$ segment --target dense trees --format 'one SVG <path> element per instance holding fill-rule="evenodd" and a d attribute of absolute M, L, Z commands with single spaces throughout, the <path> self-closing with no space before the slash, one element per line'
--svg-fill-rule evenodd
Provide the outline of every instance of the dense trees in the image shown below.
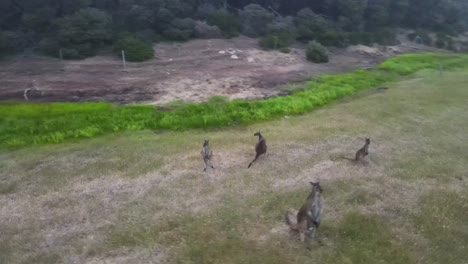
<path fill-rule="evenodd" d="M 119 34 L 127 33 L 146 42 L 161 40 L 183 41 L 195 37 L 233 37 L 240 33 L 250 36 L 263 37 L 267 46 L 281 38 L 282 43 L 295 38 L 305 42 L 314 40 L 338 46 L 365 40 L 378 41 L 389 37 L 375 35 L 376 32 L 391 32 L 391 28 L 404 27 L 440 32 L 438 46 L 451 47 L 451 40 L 445 35 L 453 35 L 468 29 L 468 1 L 464 0 L 279 0 L 91 0 L 0 0 L 0 55 L 20 51 L 26 48 L 38 48 L 46 53 L 57 56 L 60 49 L 64 58 L 81 58 L 94 55 L 102 45 L 110 45 L 117 41 Z"/>

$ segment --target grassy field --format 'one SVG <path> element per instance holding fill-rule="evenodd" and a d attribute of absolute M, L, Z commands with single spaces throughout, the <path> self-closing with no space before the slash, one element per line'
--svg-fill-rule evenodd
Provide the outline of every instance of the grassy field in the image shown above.
<path fill-rule="evenodd" d="M 343 75 L 323 76 L 318 79 L 302 85 L 301 91 L 285 97 L 281 97 L 258 101 L 235 100 L 229 103 L 220 97 L 213 97 L 209 102 L 202 104 L 172 104 L 163 109 L 150 106 L 123 106 L 119 107 L 108 103 L 93 103 L 77 104 L 69 103 L 47 104 L 0 104 L 0 149 L 15 149 L 32 145 L 59 143 L 86 138 L 92 138 L 105 134 L 126 131 L 135 131 L 148 129 L 157 130 L 184 130 L 196 128 L 218 128 L 236 125 L 246 125 L 280 118 L 286 115 L 294 115 L 308 113 L 338 99 L 355 94 L 362 90 L 373 88 L 402 79 L 407 75 L 422 69 L 435 69 L 442 65 L 446 69 L 450 69 L 468 67 L 468 56 L 429 54 L 417 54 L 415 55 L 405 55 L 385 61 L 378 69 L 370 71 L 358 71 Z"/>
<path fill-rule="evenodd" d="M 446 72 L 441 79 L 436 71 L 426 70 L 391 85 L 384 92 L 368 89 L 323 107 L 312 113 L 247 126 L 222 129 L 154 132 L 144 131 L 125 132 L 73 143 L 37 146 L 0 152 L 0 263 L 283 263 L 465 263 L 468 258 L 468 92 L 468 70 Z M 299 243 L 297 235 L 289 233 L 283 220 L 285 212 L 291 208 L 298 209 L 308 194 L 310 180 L 320 180 L 324 190 L 324 220 L 318 234 L 324 243 Z M 252 134 L 260 129 L 268 140 L 269 156 L 261 159 L 248 170 L 247 165 L 253 157 L 256 139 Z M 372 138 L 368 165 L 358 165 L 336 158 L 342 156 L 352 157 L 355 151 L 362 146 L 365 137 Z M 209 138 L 213 148 L 215 169 L 203 174 L 200 153 L 203 138 Z"/>

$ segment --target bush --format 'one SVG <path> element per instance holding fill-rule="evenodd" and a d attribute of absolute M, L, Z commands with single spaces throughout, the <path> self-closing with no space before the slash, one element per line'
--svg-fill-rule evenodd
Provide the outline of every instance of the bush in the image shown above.
<path fill-rule="evenodd" d="M 314 41 L 310 42 L 309 43 L 306 50 L 306 54 L 307 60 L 317 63 L 325 63 L 329 61 L 328 54 L 328 52 L 326 48 L 320 44 Z"/>
<path fill-rule="evenodd" d="M 26 38 L 26 37 L 23 33 L 19 32 L 7 31 L 0 31 L 0 56 L 22 51 L 27 45 L 28 44 Z"/>
<path fill-rule="evenodd" d="M 453 38 L 443 33 L 437 33 L 436 38 L 437 36 L 437 39 L 435 43 L 435 46 L 438 48 L 445 48 L 450 50 L 454 50 L 455 49 L 454 45 Z"/>
<path fill-rule="evenodd" d="M 229 38 L 235 37 L 239 35 L 239 32 L 241 27 L 239 19 L 235 16 L 227 11 L 223 10 L 219 10 L 207 16 L 207 20 L 208 24 L 216 26 L 221 30 L 224 36 L 224 37 Z"/>
<path fill-rule="evenodd" d="M 158 42 L 161 40 L 161 36 L 160 36 L 150 29 L 146 29 L 144 30 L 138 31 L 135 33 L 135 37 L 149 43 Z"/>
<path fill-rule="evenodd" d="M 60 47 L 68 51 L 64 54 L 64 58 L 69 59 L 83 58 L 95 55 L 100 47 L 111 41 L 111 26 L 112 20 L 110 16 L 106 13 L 96 9 L 89 8 L 87 9 L 83 9 L 72 15 L 59 19 L 57 24 L 59 29 L 56 40 Z"/>
<path fill-rule="evenodd" d="M 318 34 L 316 40 L 320 43 L 325 46 L 344 47 L 348 46 L 348 42 L 346 34 L 342 32 L 330 31 Z"/>
<path fill-rule="evenodd" d="M 49 38 L 43 38 L 39 43 L 38 47 L 41 52 L 45 54 L 50 56 L 57 57 L 59 56 L 59 53 L 60 47 L 58 43 L 55 39 Z"/>
<path fill-rule="evenodd" d="M 417 32 L 413 32 L 406 35 L 407 39 L 412 41 L 416 42 L 416 38 L 419 36 L 421 38 L 422 42 L 422 44 L 429 46 L 433 45 L 432 44 L 432 39 L 429 35 L 429 34 L 423 31 L 419 31 Z"/>
<path fill-rule="evenodd" d="M 278 33 L 287 32 L 293 37 L 295 37 L 297 32 L 294 22 L 294 18 L 290 16 L 285 16 L 287 17 L 278 17 L 274 19 L 271 23 L 267 25 L 267 32 L 270 33 Z"/>
<path fill-rule="evenodd" d="M 415 41 L 415 40 L 418 35 L 416 32 L 411 32 L 410 34 L 409 32 L 406 36 L 407 39 L 411 41 Z"/>
<path fill-rule="evenodd" d="M 246 35 L 251 37 L 264 36 L 267 32 L 267 28 L 264 26 L 273 21 L 275 16 L 270 12 L 261 6 L 257 4 L 249 4 L 243 8 L 241 13 L 242 23 L 242 32 Z"/>
<path fill-rule="evenodd" d="M 286 48 L 290 45 L 292 38 L 289 33 L 285 32 L 281 32 L 283 33 L 273 33 L 268 35 L 264 37 L 259 40 L 259 45 L 263 48 L 268 50 L 269 49 L 280 49 Z"/>
<path fill-rule="evenodd" d="M 147 43 L 133 37 L 127 37 L 117 41 L 114 45 L 113 50 L 115 54 L 121 57 L 121 51 L 124 50 L 125 54 L 126 60 L 131 61 L 137 61 L 135 62 L 144 61 L 150 59 L 154 57 L 154 51 L 151 45 Z"/>
<path fill-rule="evenodd" d="M 195 24 L 194 33 L 195 37 L 200 38 L 218 38 L 222 37 L 222 35 L 221 31 L 218 27 L 213 25 L 209 25 L 205 22 L 200 21 L 196 21 Z"/>
<path fill-rule="evenodd" d="M 383 45 L 395 45 L 399 44 L 399 41 L 397 39 L 396 34 L 393 30 L 389 29 L 382 29 L 373 33 L 373 41 L 376 43 Z"/>
<path fill-rule="evenodd" d="M 298 11 L 296 19 L 298 40 L 307 41 L 315 39 L 318 34 L 329 31 L 332 31 L 333 27 L 332 22 L 328 20 L 321 15 L 314 13 L 310 8 L 305 8 Z"/>
<path fill-rule="evenodd" d="M 181 19 L 177 18 L 177 19 L 172 20 L 169 26 L 169 28 L 164 31 L 164 36 L 169 39 L 171 40 L 180 41 L 186 41 L 190 39 L 194 34 L 195 21 L 193 19 L 189 18 Z"/>
<path fill-rule="evenodd" d="M 370 46 L 373 42 L 373 37 L 371 33 L 367 32 L 350 32 L 347 34 L 347 38 L 350 44 L 352 45 L 356 45 L 360 44 Z"/>

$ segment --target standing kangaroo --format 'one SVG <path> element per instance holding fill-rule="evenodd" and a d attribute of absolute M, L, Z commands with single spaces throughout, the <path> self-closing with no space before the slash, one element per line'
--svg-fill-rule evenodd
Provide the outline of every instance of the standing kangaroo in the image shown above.
<path fill-rule="evenodd" d="M 364 146 L 356 152 L 355 157 L 354 159 L 346 158 L 347 157 L 343 157 L 341 158 L 345 159 L 357 162 L 358 161 L 362 161 L 367 155 L 368 157 L 369 152 L 370 138 L 367 138 L 366 137 Z"/>
<path fill-rule="evenodd" d="M 323 191 L 321 187 L 319 182 L 309 182 L 312 186 L 311 192 L 302 206 L 296 216 L 297 221 L 293 221 L 294 214 L 289 211 L 286 215 L 286 222 L 292 230 L 298 231 L 300 235 L 300 239 L 303 243 L 306 233 L 310 233 L 313 229 L 312 238 L 316 239 L 316 232 L 320 225 L 322 217 L 322 213 L 323 203 L 321 195 Z"/>
<path fill-rule="evenodd" d="M 203 144 L 203 148 L 201 151 L 201 153 L 204 163 L 205 166 L 203 171 L 205 172 L 206 171 L 208 166 L 209 166 L 214 169 L 214 167 L 211 162 L 212 154 L 212 152 L 209 145 L 209 141 L 206 139 L 205 139 Z"/>
<path fill-rule="evenodd" d="M 249 169 L 253 163 L 258 159 L 260 155 L 265 154 L 267 150 L 267 147 L 265 138 L 261 135 L 260 131 L 254 134 L 254 136 L 258 136 L 258 141 L 256 144 L 255 148 L 256 154 L 255 158 L 248 166 Z"/>

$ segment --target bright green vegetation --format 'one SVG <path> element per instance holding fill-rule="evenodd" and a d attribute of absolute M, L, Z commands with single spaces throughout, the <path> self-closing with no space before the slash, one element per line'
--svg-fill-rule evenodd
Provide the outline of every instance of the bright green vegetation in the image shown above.
<path fill-rule="evenodd" d="M 361 90 L 380 86 L 388 82 L 398 80 L 398 74 L 410 74 L 422 69 L 436 69 L 440 61 L 446 69 L 468 66 L 468 56 L 460 56 L 429 54 L 423 55 L 406 55 L 391 59 L 380 66 L 379 70 L 369 71 L 357 71 L 349 74 L 326 76 L 321 77 L 316 81 L 311 81 L 305 84 L 306 90 L 289 96 L 257 101 L 235 100 L 229 103 L 219 97 L 215 97 L 207 103 L 183 105 L 174 109 L 167 111 L 147 106 L 124 106 L 120 107 L 105 103 L 70 104 L 66 103 L 52 104 L 0 104 L 0 149 L 13 148 L 37 144 L 50 143 L 58 143 L 68 140 L 83 138 L 90 138 L 107 133 L 148 129 L 159 129 L 180 130 L 196 128 L 216 128 L 240 124 L 244 125 L 290 115 L 304 114 L 335 100 L 347 96 L 352 95 Z"/>
<path fill-rule="evenodd" d="M 0 127 L 0 133 L 1 147 L 13 147 L 44 143 L 58 143 L 62 142 L 66 139 L 87 138 L 91 138 L 104 133 L 109 132 L 140 130 L 155 127 L 157 118 L 156 113 L 153 108 L 144 106 L 118 107 L 106 103 L 66 104 L 56 103 L 52 104 L 4 104 L 0 105 L 0 112 L 2 113 Z"/>
<path fill-rule="evenodd" d="M 451 69 L 459 67 L 466 67 L 467 65 L 468 56 L 466 55 L 461 56 L 438 54 L 427 54 L 423 55 L 417 54 L 410 54 L 390 59 L 380 65 L 379 69 L 404 75 L 415 73 L 416 71 L 424 69 L 438 69 L 440 64 L 442 70 L 447 69 Z"/>
<path fill-rule="evenodd" d="M 234 126 L 221 129 L 177 131 L 133 131 L 111 134 L 75 143 L 29 147 L 0 153 L 0 200 L 2 204 L 0 218 L 0 263 L 68 263 L 76 260 L 81 263 L 282 263 L 334 264 L 338 263 L 465 264 L 467 259 L 468 155 L 468 111 L 467 98 L 468 68 L 445 72 L 441 78 L 436 70 L 422 70 L 400 81 L 386 84 L 386 91 L 363 90 L 348 98 L 332 102 L 313 112 L 245 126 Z M 324 190 L 324 217 L 318 235 L 324 243 L 299 243 L 297 234 L 289 234 L 283 219 L 287 210 L 299 208 L 306 198 L 310 189 L 308 181 L 320 180 Z M 338 156 L 351 156 L 362 146 L 364 137 L 372 137 L 368 166 L 331 158 Z M 254 156 L 253 147 L 257 140 L 252 134 L 260 129 L 267 139 L 269 156 L 258 160 L 250 169 L 245 168 Z M 213 149 L 215 170 L 204 173 L 200 153 L 203 138 L 209 138 Z"/>

